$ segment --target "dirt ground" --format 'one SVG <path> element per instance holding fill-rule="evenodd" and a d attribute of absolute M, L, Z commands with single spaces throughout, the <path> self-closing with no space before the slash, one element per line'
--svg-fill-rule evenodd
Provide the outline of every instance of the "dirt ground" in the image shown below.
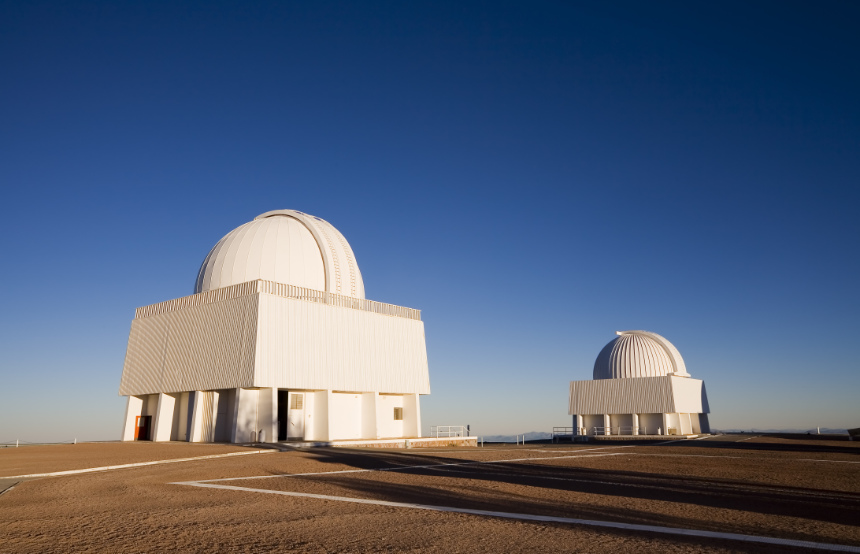
<path fill-rule="evenodd" d="M 293 449 L 285 446 L 270 453 L 213 458 L 91 473 L 23 480 L 0 496 L 0 552 L 267 552 L 272 551 L 343 552 L 807 552 L 811 549 L 705 537 L 599 527 L 578 523 L 528 520 L 532 515 L 740 534 L 860 547 L 860 443 L 810 438 L 738 435 L 660 444 L 630 443 L 497 445 L 483 448 L 386 450 L 329 448 Z M 0 449 L 0 478 L 36 473 L 238 452 L 244 448 L 228 445 L 107 443 Z M 506 512 L 511 518 L 467 513 L 463 510 Z M 449 512 L 414 507 L 441 507 Z"/>

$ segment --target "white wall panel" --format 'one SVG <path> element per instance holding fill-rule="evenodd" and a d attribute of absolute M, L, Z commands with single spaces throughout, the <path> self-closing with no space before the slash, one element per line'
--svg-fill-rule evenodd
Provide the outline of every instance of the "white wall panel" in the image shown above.
<path fill-rule="evenodd" d="M 674 378 L 672 382 L 675 411 L 681 413 L 708 413 L 709 409 L 703 381 L 694 379 Z"/>
<path fill-rule="evenodd" d="M 265 294 L 261 294 L 258 307 L 257 368 L 254 386 L 299 389 L 329 389 L 342 391 L 429 394 L 430 390 L 423 322 L 415 320 Z"/>
<path fill-rule="evenodd" d="M 342 393 L 333 393 L 330 398 L 331 403 L 329 409 L 329 440 L 346 440 L 362 438 L 362 394 Z"/>

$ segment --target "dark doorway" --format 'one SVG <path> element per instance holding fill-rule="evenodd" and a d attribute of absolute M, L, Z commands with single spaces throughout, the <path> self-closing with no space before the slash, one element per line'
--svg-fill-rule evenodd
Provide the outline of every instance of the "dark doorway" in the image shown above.
<path fill-rule="evenodd" d="M 278 440 L 283 441 L 287 440 L 288 418 L 288 391 L 279 390 L 277 396 L 278 407 L 277 411 L 278 415 Z"/>
<path fill-rule="evenodd" d="M 136 416 L 135 429 L 135 433 L 134 440 L 151 440 L 151 424 L 152 416 Z"/>

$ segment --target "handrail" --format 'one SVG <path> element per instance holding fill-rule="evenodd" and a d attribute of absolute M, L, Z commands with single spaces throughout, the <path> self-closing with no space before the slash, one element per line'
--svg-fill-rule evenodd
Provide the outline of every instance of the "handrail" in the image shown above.
<path fill-rule="evenodd" d="M 463 437 L 468 436 L 467 433 L 466 426 L 431 426 L 430 435 L 437 438 L 444 437 Z"/>
<path fill-rule="evenodd" d="M 635 434 L 643 435 L 647 434 L 647 427 L 623 426 L 596 426 L 592 428 L 594 435 L 637 435 Z"/>
<path fill-rule="evenodd" d="M 159 303 L 137 308 L 135 318 L 143 318 L 197 306 L 259 293 L 264 293 L 276 296 L 376 313 L 382 315 L 404 318 L 420 321 L 422 316 L 420 310 L 322 291 L 265 280 L 257 280 L 212 290 Z"/>

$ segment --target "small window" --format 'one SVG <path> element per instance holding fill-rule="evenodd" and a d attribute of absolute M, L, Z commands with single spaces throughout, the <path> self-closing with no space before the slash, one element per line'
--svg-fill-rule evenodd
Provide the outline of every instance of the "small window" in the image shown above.
<path fill-rule="evenodd" d="M 403 408 L 401 407 L 395 407 L 394 410 L 394 420 L 403 420 Z"/>
<path fill-rule="evenodd" d="M 290 409 L 295 410 L 303 410 L 303 394 L 293 394 L 291 397 L 291 402 Z"/>

